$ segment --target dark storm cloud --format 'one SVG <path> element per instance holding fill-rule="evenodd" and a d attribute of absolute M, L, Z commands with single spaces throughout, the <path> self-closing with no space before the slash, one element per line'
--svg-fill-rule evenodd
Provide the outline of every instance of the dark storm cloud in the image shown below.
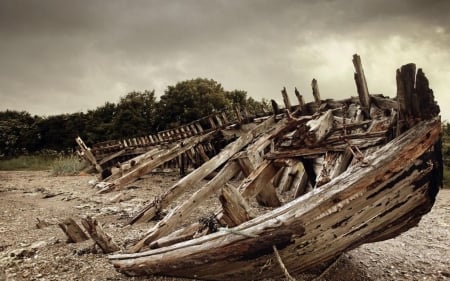
<path fill-rule="evenodd" d="M 361 52 L 370 84 L 376 91 L 392 91 L 393 85 L 378 88 L 375 84 L 392 84 L 394 80 L 383 75 L 386 71 L 393 72 L 400 64 L 412 61 L 425 64 L 425 72 L 431 75 L 432 86 L 445 87 L 435 81 L 449 73 L 449 23 L 447 16 L 450 9 L 450 1 L 364 1 L 358 0 L 336 1 L 270 1 L 266 0 L 238 1 L 201 0 L 180 1 L 0 1 L 0 85 L 1 109 L 23 109 L 40 115 L 91 109 L 107 101 L 116 101 L 121 96 L 132 90 L 154 89 L 161 95 L 166 87 L 184 79 L 207 77 L 222 82 L 226 89 L 242 88 L 255 98 L 278 98 L 280 88 L 285 85 L 289 87 L 298 86 L 308 93 L 311 77 L 319 78 L 320 86 L 332 96 L 337 92 L 346 95 L 353 92 L 351 54 Z M 426 66 L 433 66 L 428 73 Z"/>

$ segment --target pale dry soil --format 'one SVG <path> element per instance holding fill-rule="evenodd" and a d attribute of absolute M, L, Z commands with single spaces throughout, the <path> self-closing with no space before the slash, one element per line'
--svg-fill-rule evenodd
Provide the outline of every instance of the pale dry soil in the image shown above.
<path fill-rule="evenodd" d="M 79 222 L 80 217 L 88 215 L 96 217 L 103 226 L 106 232 L 110 233 L 122 248 L 126 248 L 140 237 L 154 223 L 126 226 L 127 220 L 143 206 L 172 185 L 178 180 L 177 173 L 155 173 L 125 191 L 98 195 L 95 189 L 89 186 L 88 181 L 95 178 L 91 176 L 77 176 L 55 177 L 48 172 L 19 172 L 0 172 L 0 280 L 167 280 L 183 280 L 166 277 L 128 277 L 116 272 L 103 253 L 89 241 L 81 243 L 66 243 L 66 237 L 57 224 L 59 220 L 70 217 Z M 343 255 L 317 280 L 450 280 L 450 189 L 442 189 L 438 195 L 437 201 L 431 212 L 425 216 L 418 225 L 394 239 L 361 246 Z M 313 275 L 293 276 L 298 280 L 310 280 L 318 277 Z M 206 201 L 207 207 L 218 203 L 214 195 Z M 36 227 L 37 219 L 49 224 L 41 228 Z M 206 215 L 209 210 L 202 210 Z"/>

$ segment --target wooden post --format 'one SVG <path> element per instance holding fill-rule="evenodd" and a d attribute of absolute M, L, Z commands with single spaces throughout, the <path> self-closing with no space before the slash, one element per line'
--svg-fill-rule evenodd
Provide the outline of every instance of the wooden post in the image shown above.
<path fill-rule="evenodd" d="M 316 79 L 313 79 L 311 85 L 314 98 L 315 102 L 319 107 L 321 103 L 320 91 L 319 90 L 318 83 Z"/>
<path fill-rule="evenodd" d="M 284 86 L 281 92 L 285 106 L 286 109 L 290 111 L 292 106 L 291 107 L 291 103 L 285 87 Z"/>
<path fill-rule="evenodd" d="M 300 110 L 304 105 L 305 103 L 303 96 L 300 93 L 296 87 L 295 88 L 295 94 L 297 98 Z"/>
<path fill-rule="evenodd" d="M 209 123 L 211 127 L 211 129 L 215 129 L 216 127 L 216 126 L 212 117 L 210 115 L 208 118 Z"/>
<path fill-rule="evenodd" d="M 84 156 L 85 159 L 89 161 L 94 168 L 100 173 L 102 172 L 102 168 L 101 167 L 97 162 L 96 158 L 95 157 L 91 151 L 90 148 L 88 148 L 82 139 L 79 136 L 75 139 L 81 150 L 81 155 Z"/>
<path fill-rule="evenodd" d="M 103 228 L 99 225 L 97 220 L 88 216 L 86 218 L 82 218 L 81 220 L 82 224 L 87 231 L 91 237 L 102 250 L 105 254 L 114 252 L 120 250 L 120 249 L 110 236 L 106 233 L 104 232 Z"/>
<path fill-rule="evenodd" d="M 241 115 L 240 108 L 237 104 L 235 107 L 234 105 L 234 109 L 236 114 L 237 123 L 241 123 L 243 120 L 243 116 Z"/>
<path fill-rule="evenodd" d="M 371 102 L 366 80 L 364 72 L 362 65 L 360 56 L 354 53 L 353 58 L 353 63 L 355 70 L 354 77 L 360 102 L 363 111 L 366 118 L 370 117 L 369 111 L 370 109 Z"/>
<path fill-rule="evenodd" d="M 71 218 L 67 218 L 60 222 L 58 224 L 60 228 L 61 228 L 68 238 L 68 243 L 76 243 L 84 241 L 89 239 L 88 237 L 79 225 Z"/>

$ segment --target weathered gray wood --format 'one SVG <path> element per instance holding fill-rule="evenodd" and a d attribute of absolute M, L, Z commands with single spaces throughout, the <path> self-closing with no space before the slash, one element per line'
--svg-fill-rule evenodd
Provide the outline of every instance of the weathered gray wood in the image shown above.
<path fill-rule="evenodd" d="M 308 146 L 312 146 L 316 145 L 326 138 L 331 132 L 333 128 L 333 115 L 331 110 L 329 110 L 326 112 L 317 119 L 314 119 L 307 122 L 306 125 L 308 129 L 305 140 L 305 142 Z"/>
<path fill-rule="evenodd" d="M 440 111 L 439 107 L 434 99 L 433 91 L 429 88 L 429 84 L 428 80 L 420 67 L 417 72 L 416 79 L 416 84 L 417 102 L 420 106 L 419 107 L 419 113 L 420 113 L 417 117 L 423 119 L 430 119 L 438 115 Z"/>
<path fill-rule="evenodd" d="M 112 170 L 112 174 L 107 178 L 103 181 L 109 182 L 113 182 L 114 180 L 119 178 L 129 171 L 134 167 L 135 168 L 142 163 L 150 159 L 154 159 L 155 158 L 164 151 L 160 147 L 156 147 L 146 152 L 137 156 L 123 163 L 119 164 L 119 169 L 117 170 Z"/>
<path fill-rule="evenodd" d="M 202 144 L 200 144 L 196 146 L 196 149 L 200 156 L 204 163 L 205 162 L 209 161 L 210 158 L 208 157 Z"/>
<path fill-rule="evenodd" d="M 399 117 L 400 121 L 399 128 L 400 132 L 401 132 L 412 126 L 414 123 L 414 115 L 413 100 L 415 96 L 414 92 L 416 65 L 411 63 L 411 64 L 404 65 L 396 71 L 397 91 L 397 100 L 399 104 Z"/>
<path fill-rule="evenodd" d="M 318 83 L 316 79 L 313 79 L 311 84 L 314 100 L 317 105 L 320 106 L 321 102 L 320 92 L 319 90 Z"/>
<path fill-rule="evenodd" d="M 304 170 L 298 173 L 299 182 L 298 185 L 292 185 L 295 187 L 293 197 L 294 199 L 306 193 L 307 188 L 308 184 L 308 176 Z M 296 178 L 297 180 L 297 177 Z"/>
<path fill-rule="evenodd" d="M 68 243 L 78 243 L 89 239 L 85 232 L 82 229 L 72 218 L 67 218 L 62 221 L 58 223 L 59 227 L 61 228 L 68 238 Z"/>
<path fill-rule="evenodd" d="M 170 160 L 174 159 L 186 151 L 192 148 L 203 141 L 211 137 L 213 133 L 209 133 L 204 135 L 198 136 L 188 140 L 180 143 L 176 146 L 170 150 L 162 154 L 156 159 L 150 160 L 144 163 L 135 169 L 125 174 L 119 178 L 113 181 L 112 186 L 109 188 L 115 189 L 119 189 L 126 185 L 135 181 L 140 177 L 150 172 L 155 168 Z"/>
<path fill-rule="evenodd" d="M 343 173 L 347 169 L 351 162 L 353 156 L 350 150 L 347 148 L 340 156 L 337 160 L 337 162 L 332 172 L 331 173 L 331 179 L 332 179 L 338 176 Z"/>
<path fill-rule="evenodd" d="M 96 219 L 89 216 L 81 219 L 81 222 L 84 227 L 91 237 L 102 250 L 105 253 L 111 253 L 120 250 L 118 246 L 114 241 L 103 229 Z"/>
<path fill-rule="evenodd" d="M 284 86 L 281 92 L 283 99 L 284 104 L 286 109 L 290 111 L 292 106 L 288 95 L 285 87 Z"/>
<path fill-rule="evenodd" d="M 296 87 L 295 89 L 295 94 L 297 98 L 299 107 L 301 109 L 305 104 L 304 98 L 303 97 L 300 93 Z"/>
<path fill-rule="evenodd" d="M 201 204 L 204 199 L 212 193 L 225 185 L 225 183 L 235 176 L 240 170 L 239 166 L 236 162 L 232 161 L 227 163 L 227 164 L 214 178 L 201 188 L 196 191 L 189 199 L 176 207 L 150 230 L 145 234 L 143 238 L 129 250 L 133 252 L 137 252 L 147 245 L 171 231 L 183 221 L 185 217 L 195 210 L 196 207 Z M 138 219 L 136 222 L 143 221 Z M 146 219 L 148 219 L 147 215 Z"/>
<path fill-rule="evenodd" d="M 327 152 L 325 155 L 323 162 L 323 165 L 320 171 L 317 175 L 315 188 L 319 187 L 331 181 L 333 172 L 336 167 L 336 163 L 340 157 L 341 155 L 340 153 L 332 152 Z"/>
<path fill-rule="evenodd" d="M 98 171 L 96 172 L 102 172 L 102 168 L 101 167 L 97 162 L 96 158 L 95 157 L 92 153 L 91 151 L 86 145 L 82 139 L 78 136 L 76 139 L 77 144 L 78 144 L 81 151 L 81 156 L 82 156 L 89 161 L 92 166 Z"/>
<path fill-rule="evenodd" d="M 168 206 L 170 202 L 182 194 L 183 190 L 187 187 L 199 182 L 201 180 L 207 175 L 224 163 L 236 153 L 251 142 L 255 137 L 265 131 L 274 124 L 274 117 L 271 117 L 256 127 L 240 137 L 234 142 L 226 146 L 221 152 L 197 169 L 179 181 L 166 192 L 162 195 L 160 200 L 158 200 L 158 204 L 152 203 L 148 205 L 133 218 L 133 220 L 137 220 L 141 216 L 145 215 L 146 219 L 150 219 L 154 217 L 159 208 L 164 208 Z"/>
<path fill-rule="evenodd" d="M 269 207 L 280 207 L 282 204 L 279 198 L 275 189 L 272 184 L 265 184 L 256 197 L 257 202 L 262 206 Z"/>
<path fill-rule="evenodd" d="M 363 111 L 365 115 L 365 117 L 369 117 L 369 111 L 371 103 L 371 98 L 368 90 L 366 78 L 364 72 L 362 65 L 360 56 L 354 53 L 353 58 L 353 63 L 355 70 L 355 72 L 354 77 L 361 106 Z"/>
<path fill-rule="evenodd" d="M 114 265 L 119 271 L 129 274 L 161 274 L 194 278 L 221 280 L 239 279 L 246 280 L 269 278 L 276 278 L 283 274 L 277 264 L 266 267 L 264 271 L 256 270 L 273 257 L 270 250 L 273 245 L 284 245 L 278 248 L 280 256 L 288 269 L 293 272 L 299 272 L 332 259 L 344 251 L 364 243 L 392 237 L 415 225 L 422 214 L 431 208 L 434 198 L 429 192 L 435 192 L 440 187 L 433 181 L 437 168 L 426 164 L 434 157 L 427 153 L 439 137 L 440 131 L 440 123 L 436 121 L 419 124 L 414 130 L 403 135 L 382 148 L 367 159 L 371 165 L 355 165 L 342 175 L 310 194 L 301 197 L 273 211 L 242 224 L 228 231 L 223 231 L 169 247 L 136 254 L 109 256 Z M 251 259 L 242 259 L 243 256 L 251 256 Z M 302 262 L 298 262 L 298 256 L 302 256 Z"/>
<path fill-rule="evenodd" d="M 293 169 L 293 166 L 297 164 L 296 163 L 295 161 L 288 160 L 287 162 L 287 166 L 285 167 L 281 176 L 280 183 L 279 181 L 278 187 L 280 191 L 280 192 L 284 192 L 289 191 L 291 186 L 289 185 L 289 181 L 290 175 Z"/>
<path fill-rule="evenodd" d="M 221 218 L 222 221 L 229 227 L 233 227 L 251 219 L 250 208 L 246 201 L 235 187 L 228 183 L 222 188 L 222 191 L 219 199 L 222 205 L 223 212 Z"/>

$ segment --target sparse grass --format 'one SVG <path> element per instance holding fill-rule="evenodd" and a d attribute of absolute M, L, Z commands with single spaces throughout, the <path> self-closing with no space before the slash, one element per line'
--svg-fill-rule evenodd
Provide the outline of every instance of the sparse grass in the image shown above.
<path fill-rule="evenodd" d="M 72 154 L 71 155 L 65 156 L 60 156 L 54 160 L 51 166 L 52 174 L 56 176 L 65 175 L 73 175 L 77 174 L 83 169 L 86 167 L 86 163 L 84 161 L 80 161 L 78 157 Z"/>
<path fill-rule="evenodd" d="M 24 155 L 9 159 L 0 160 L 0 170 L 8 171 L 23 170 L 31 171 L 44 170 L 50 170 L 53 162 L 54 161 L 54 157 L 43 155 Z"/>
<path fill-rule="evenodd" d="M 24 155 L 9 159 L 0 159 L 0 170 L 7 171 L 15 171 L 19 170 L 28 171 L 51 170 L 51 173 L 56 176 L 63 175 L 73 175 L 78 174 L 81 170 L 85 168 L 87 164 L 83 161 L 80 161 L 77 156 L 72 153 L 70 154 L 57 153 L 53 151 L 45 151 L 32 155 Z"/>

